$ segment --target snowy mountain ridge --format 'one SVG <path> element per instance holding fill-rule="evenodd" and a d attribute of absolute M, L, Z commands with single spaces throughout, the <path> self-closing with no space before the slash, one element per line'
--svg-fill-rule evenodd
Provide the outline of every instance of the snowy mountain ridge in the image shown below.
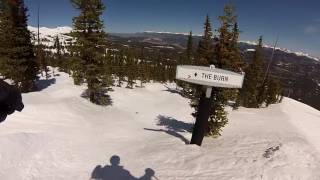
<path fill-rule="evenodd" d="M 72 37 L 65 35 L 69 33 L 72 31 L 72 28 L 68 26 L 62 26 L 64 27 L 49 28 L 45 27 L 41 27 L 39 28 L 39 32 L 41 43 L 47 46 L 52 47 L 54 46 L 54 43 L 57 36 L 58 36 L 60 43 L 62 43 L 63 46 L 65 46 L 69 43 L 68 42 L 72 41 Z M 37 44 L 37 38 L 38 28 L 36 27 L 28 26 L 29 31 L 32 33 L 33 37 L 33 41 Z"/>
<path fill-rule="evenodd" d="M 293 51 L 286 48 L 277 47 L 274 49 L 278 50 L 288 53 L 297 55 L 298 56 L 302 56 L 307 57 L 316 61 L 319 61 L 320 63 L 320 58 L 312 56 L 310 54 L 300 51 Z M 257 45 L 257 42 L 247 41 L 238 41 L 240 42 L 252 45 Z M 265 48 L 270 48 L 268 49 L 272 48 L 273 50 L 274 46 L 266 44 L 263 44 L 264 49 Z"/>
<path fill-rule="evenodd" d="M 63 45 L 67 44 L 65 41 L 69 39 L 70 41 L 71 37 L 66 35 L 66 34 L 71 32 L 72 31 L 72 27 L 66 26 L 60 26 L 62 27 L 50 28 L 44 27 L 40 27 L 39 31 L 40 33 L 40 37 L 41 39 L 45 39 L 45 43 L 50 46 L 53 46 L 54 38 L 58 35 L 60 40 Z M 307 53 L 301 51 L 299 52 L 294 51 L 284 48 L 276 47 L 277 50 L 280 50 L 287 53 L 291 53 L 296 55 L 299 56 L 303 56 L 320 62 L 320 58 L 312 56 Z M 166 32 L 148 31 L 144 31 L 144 33 L 149 33 L 164 34 L 183 35 L 189 35 L 189 33 L 180 33 Z M 28 28 L 35 36 L 37 33 L 37 27 L 28 26 Z M 257 43 L 256 42 L 248 41 L 240 41 L 238 42 L 246 43 L 252 45 L 257 45 Z M 266 48 L 273 48 L 273 46 L 271 45 L 264 44 L 265 49 Z M 195 35 L 194 36 L 200 37 L 203 35 Z"/>
<path fill-rule="evenodd" d="M 72 31 L 72 28 L 68 26 L 60 26 L 62 27 L 50 28 L 44 27 L 40 27 L 39 30 L 40 34 L 48 36 L 53 36 L 69 33 Z M 37 27 L 28 26 L 28 28 L 31 32 L 36 33 L 37 33 Z"/>
<path fill-rule="evenodd" d="M 172 32 L 160 31 L 144 31 L 144 33 L 151 33 L 164 34 L 168 34 L 183 35 L 188 36 L 189 34 L 190 33 L 179 32 L 181 33 L 177 32 L 179 33 Z M 199 34 L 193 34 L 191 35 L 200 37 L 203 35 Z"/>

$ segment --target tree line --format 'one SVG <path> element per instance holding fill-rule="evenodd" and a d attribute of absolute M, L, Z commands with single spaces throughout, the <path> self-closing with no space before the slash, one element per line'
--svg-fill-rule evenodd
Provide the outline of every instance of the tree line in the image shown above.
<path fill-rule="evenodd" d="M 37 44 L 31 44 L 31 35 L 27 28 L 27 10 L 23 0 L 0 0 L 0 70 L 1 78 L 8 79 L 23 92 L 35 91 L 39 73 L 46 78 L 50 76 L 48 66 L 56 67 L 61 71 L 68 73 L 73 79 L 75 85 L 86 85 L 87 89 L 84 95 L 90 102 L 100 105 L 106 105 L 110 103 L 108 92 L 113 86 L 121 86 L 125 84 L 127 88 L 141 87 L 148 82 L 176 82 L 184 96 L 190 99 L 190 104 L 195 110 L 192 115 L 197 116 L 197 109 L 200 97 L 205 92 L 202 86 L 187 83 L 175 80 L 176 65 L 185 65 L 208 66 L 213 65 L 218 68 L 246 74 L 242 90 L 233 89 L 213 88 L 211 96 L 211 110 L 207 135 L 214 136 L 220 135 L 222 128 L 228 123 L 226 105 L 232 105 L 235 109 L 240 106 L 251 108 L 259 108 L 281 101 L 281 87 L 279 81 L 266 72 L 266 61 L 262 54 L 262 37 L 260 37 L 251 63 L 244 63 L 243 56 L 238 47 L 238 42 L 240 34 L 235 7 L 231 4 L 227 4 L 224 9 L 224 14 L 218 17 L 221 25 L 215 31 L 211 24 L 208 14 L 204 24 L 204 33 L 197 47 L 193 47 L 193 37 L 191 31 L 188 39 L 185 52 L 178 56 L 170 59 L 165 57 L 161 51 L 156 51 L 151 55 L 145 55 L 143 48 L 139 49 L 130 47 L 124 47 L 117 49 L 111 49 L 108 43 L 107 36 L 102 18 L 105 8 L 102 0 L 70 0 L 73 6 L 79 14 L 73 18 L 73 29 L 70 35 L 73 39 L 64 50 L 58 36 L 55 38 L 54 47 L 49 52 L 39 40 Z"/>

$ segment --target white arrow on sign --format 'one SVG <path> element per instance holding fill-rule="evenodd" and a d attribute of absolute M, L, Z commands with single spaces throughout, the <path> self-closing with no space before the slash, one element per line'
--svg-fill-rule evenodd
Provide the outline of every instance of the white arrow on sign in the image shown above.
<path fill-rule="evenodd" d="M 210 86 L 216 87 L 235 88 L 242 88 L 244 78 L 244 74 L 241 74 L 234 72 L 221 69 L 201 66 L 200 66 L 179 65 L 178 67 L 177 65 L 176 79 L 188 82 L 195 84 Z"/>

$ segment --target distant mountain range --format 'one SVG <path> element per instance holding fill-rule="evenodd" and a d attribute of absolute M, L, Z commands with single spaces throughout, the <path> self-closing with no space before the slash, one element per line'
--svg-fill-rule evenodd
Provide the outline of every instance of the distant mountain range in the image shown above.
<path fill-rule="evenodd" d="M 318 57 L 313 57 L 306 53 L 292 51 L 285 48 L 281 48 L 277 47 L 271 65 L 271 75 L 281 80 L 284 88 L 284 94 L 314 107 L 320 110 L 320 61 Z M 147 31 L 149 32 L 131 33 L 109 33 L 108 36 L 109 41 L 114 45 L 117 45 L 112 47 L 124 47 L 131 46 L 152 49 L 160 49 L 174 51 L 181 54 L 185 49 L 188 37 L 188 34 L 164 32 L 155 32 Z M 43 27 L 40 30 L 40 36 L 42 43 L 49 47 L 53 46 L 55 37 L 58 36 L 61 43 L 65 46 L 74 40 L 68 35 L 72 30 L 72 28 L 68 27 L 47 28 Z M 240 49 L 246 62 L 250 62 L 253 57 L 254 50 L 255 52 L 256 42 L 242 41 L 238 43 Z M 264 52 L 265 61 L 269 62 L 273 47 L 264 44 Z M 201 36 L 197 35 L 193 37 L 194 47 L 197 47 Z M 37 28 L 29 27 L 30 31 L 34 34 L 33 40 L 36 41 Z"/>
<path fill-rule="evenodd" d="M 50 47 L 54 45 L 55 39 L 58 35 L 60 42 L 64 45 L 66 45 L 67 42 L 72 40 L 72 38 L 68 35 L 72 30 L 72 28 L 67 26 L 63 26 L 65 27 L 50 28 L 44 27 L 40 27 L 39 30 L 40 38 L 42 43 Z M 28 26 L 28 29 L 32 32 L 33 36 L 32 37 L 36 44 L 37 42 L 37 36 L 38 28 L 36 27 Z"/>
<path fill-rule="evenodd" d="M 176 46 L 174 47 L 184 48 L 187 40 L 188 33 L 180 33 L 164 32 L 148 31 L 143 32 L 133 33 L 110 33 L 111 38 L 125 38 L 132 39 L 137 41 L 146 42 L 157 45 Z M 49 46 L 53 44 L 55 36 L 58 36 L 62 43 L 69 40 L 70 42 L 70 36 L 66 35 L 72 31 L 72 27 L 64 26 L 63 27 L 51 28 L 44 27 L 40 27 L 40 38 L 44 40 Z M 277 47 L 276 49 L 284 52 L 306 57 L 316 61 L 320 61 L 320 58 L 314 57 L 306 53 L 302 52 L 296 52 L 285 48 L 281 48 Z M 37 27 L 28 26 L 29 30 L 35 35 L 37 34 Z M 201 38 L 201 35 L 194 35 L 195 43 L 196 45 Z M 250 45 L 256 45 L 256 42 L 246 41 L 239 42 Z M 265 48 L 272 48 L 272 46 L 264 45 Z"/>

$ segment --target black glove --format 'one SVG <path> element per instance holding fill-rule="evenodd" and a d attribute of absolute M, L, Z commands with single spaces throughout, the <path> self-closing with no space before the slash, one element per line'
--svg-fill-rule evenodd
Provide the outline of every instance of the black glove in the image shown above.
<path fill-rule="evenodd" d="M 16 88 L 14 86 L 10 85 L 2 80 L 0 80 L 0 123 L 6 119 L 7 115 L 13 114 L 15 110 L 20 111 L 24 108 L 20 91 Z"/>

